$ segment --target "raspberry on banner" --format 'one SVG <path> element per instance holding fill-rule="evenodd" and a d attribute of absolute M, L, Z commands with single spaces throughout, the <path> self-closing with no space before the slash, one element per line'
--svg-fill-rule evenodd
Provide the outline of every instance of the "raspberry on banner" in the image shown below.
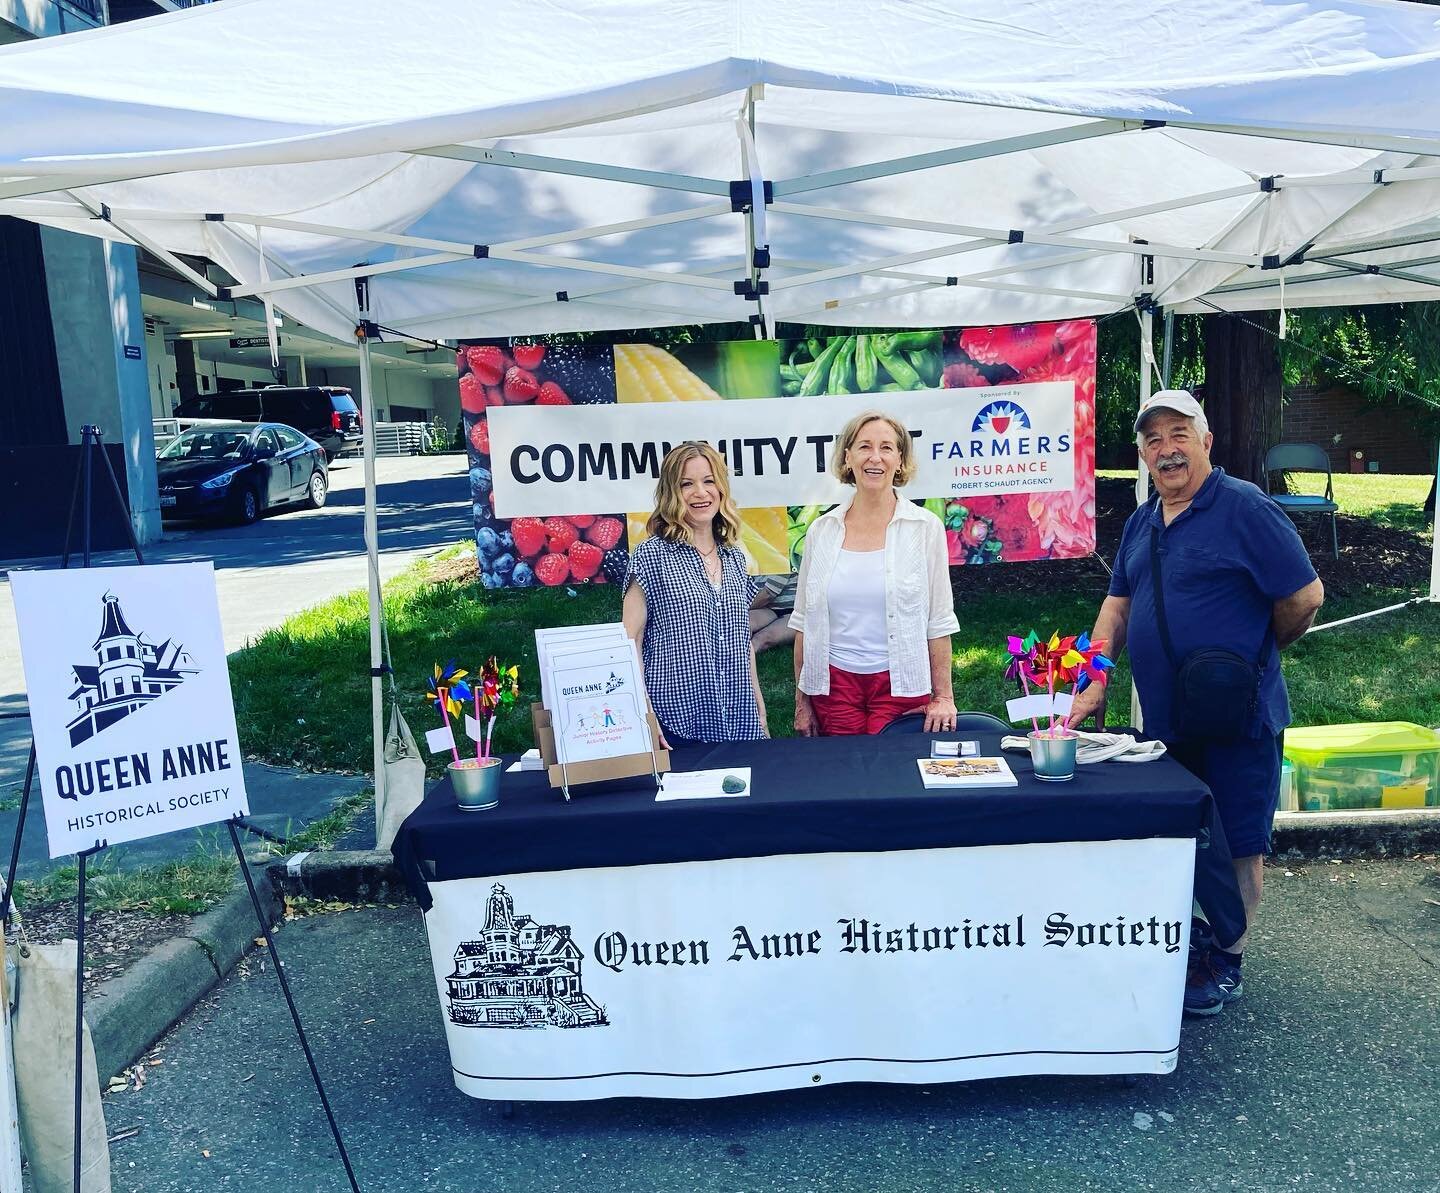
<path fill-rule="evenodd" d="M 597 520 L 585 531 L 585 538 L 603 551 L 609 551 L 618 544 L 625 531 L 624 523 L 618 518 L 605 517 Z"/>
<path fill-rule="evenodd" d="M 543 526 L 546 534 L 546 545 L 552 552 L 561 553 L 566 552 L 579 536 L 575 526 L 565 517 L 552 517 L 544 520 Z"/>
<path fill-rule="evenodd" d="M 571 575 L 576 580 L 582 581 L 591 579 L 599 572 L 603 559 L 603 553 L 598 546 L 582 540 L 574 543 L 569 547 L 567 554 Z"/>
<path fill-rule="evenodd" d="M 569 577 L 569 565 L 565 555 L 554 553 L 543 555 L 535 565 L 535 576 L 545 586 L 557 586 L 565 583 Z"/>

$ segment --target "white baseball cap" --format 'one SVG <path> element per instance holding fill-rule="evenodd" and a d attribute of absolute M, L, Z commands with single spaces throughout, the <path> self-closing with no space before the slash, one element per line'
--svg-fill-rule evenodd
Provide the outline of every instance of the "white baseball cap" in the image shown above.
<path fill-rule="evenodd" d="M 1138 434 L 1144 421 L 1157 410 L 1169 410 L 1191 418 L 1203 416 L 1202 408 L 1190 392 L 1177 389 L 1164 389 L 1153 394 L 1143 402 L 1139 409 L 1133 430 Z"/>

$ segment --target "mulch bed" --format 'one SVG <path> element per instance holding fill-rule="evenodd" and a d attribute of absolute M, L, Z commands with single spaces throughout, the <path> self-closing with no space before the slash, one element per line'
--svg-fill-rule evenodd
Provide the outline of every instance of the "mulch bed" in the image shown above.
<path fill-rule="evenodd" d="M 1303 519 L 1298 528 L 1329 597 L 1352 596 L 1374 587 L 1428 589 L 1431 561 L 1431 542 L 1413 532 L 1379 526 L 1364 518 L 1341 514 L 1338 520 L 1339 560 L 1332 556 L 1328 520 L 1315 517 Z M 1102 593 L 1108 582 L 1108 570 L 1093 556 L 1080 559 L 1047 561 L 1041 569 L 1029 565 L 952 568 L 952 587 L 957 597 L 982 593 L 1037 594 L 1041 592 Z M 1134 509 L 1134 485 L 1128 480 L 1097 477 L 1096 518 L 1097 552 L 1107 565 L 1113 561 L 1126 520 Z"/>
<path fill-rule="evenodd" d="M 156 915 L 134 910 L 106 910 L 87 914 L 85 933 L 86 995 L 91 994 L 105 982 L 115 978 L 156 945 L 187 932 L 196 917 L 189 915 Z M 76 901 L 71 900 L 44 907 L 20 910 L 24 932 L 21 938 L 36 943 L 56 943 L 63 939 L 74 939 L 76 934 Z"/>
<path fill-rule="evenodd" d="M 1328 520 L 1316 517 L 1304 518 L 1298 526 L 1329 597 L 1352 596 L 1374 587 L 1428 589 L 1431 558 L 1430 541 L 1412 532 L 1379 526 L 1364 518 L 1339 515 L 1340 559 L 1331 555 Z M 1076 559 L 1046 561 L 1043 567 L 1015 566 L 961 567 L 952 569 L 952 588 L 957 598 L 978 594 L 1094 593 L 1098 599 L 1108 585 L 1108 564 L 1113 561 L 1126 520 L 1135 508 L 1132 481 L 1102 477 L 1097 478 L 1096 513 L 1097 555 Z M 433 565 L 432 582 L 479 583 L 477 561 L 472 557 L 458 557 Z"/>

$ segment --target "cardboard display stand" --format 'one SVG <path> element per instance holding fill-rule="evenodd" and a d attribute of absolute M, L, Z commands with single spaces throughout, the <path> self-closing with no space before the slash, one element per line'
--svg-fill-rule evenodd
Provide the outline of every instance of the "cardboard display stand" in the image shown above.
<path fill-rule="evenodd" d="M 622 755 L 609 758 L 566 764 L 558 760 L 550 712 L 540 701 L 531 704 L 532 723 L 535 742 L 545 766 L 550 786 L 561 790 L 568 802 L 569 786 L 653 774 L 659 784 L 659 775 L 670 770 L 670 751 L 656 748 L 648 752 Z M 660 736 L 659 725 L 651 711 L 646 718 L 652 743 L 658 743 Z"/>

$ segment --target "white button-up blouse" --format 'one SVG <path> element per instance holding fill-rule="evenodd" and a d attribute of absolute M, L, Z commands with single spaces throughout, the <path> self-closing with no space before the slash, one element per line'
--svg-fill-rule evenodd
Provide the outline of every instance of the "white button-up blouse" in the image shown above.
<path fill-rule="evenodd" d="M 932 513 L 900 496 L 886 532 L 884 555 L 886 623 L 891 694 L 901 697 L 931 694 L 928 640 L 955 633 L 959 628 L 949 581 L 947 537 L 941 521 Z M 845 501 L 816 520 L 807 532 L 790 627 L 804 634 L 799 690 L 811 696 L 829 693 L 829 586 L 845 537 L 844 517 L 854 500 L 853 492 Z"/>

